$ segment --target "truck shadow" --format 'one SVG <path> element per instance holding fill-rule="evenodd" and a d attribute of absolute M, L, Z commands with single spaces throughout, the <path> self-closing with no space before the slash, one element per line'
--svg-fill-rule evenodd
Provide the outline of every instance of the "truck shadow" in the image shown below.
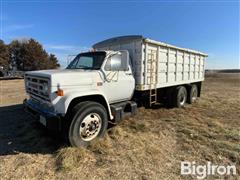
<path fill-rule="evenodd" d="M 61 138 L 60 138 L 59 134 L 49 132 L 27 113 L 24 111 L 22 103 L 17 105 L 15 105 L 0 107 L 0 156 L 5 155 L 16 154 L 20 152 L 29 153 L 37 153 L 46 154 L 53 153 L 61 147 L 65 145 Z"/>
<path fill-rule="evenodd" d="M 50 132 L 39 123 L 30 115 L 24 111 L 22 103 L 21 104 L 13 105 L 0 107 L 0 156 L 7 155 L 16 154 L 20 152 L 34 154 L 34 153 L 47 154 L 52 154 L 56 152 L 60 147 L 67 146 L 66 142 L 64 142 L 60 135 L 61 134 Z M 151 108 L 156 109 L 162 108 L 165 106 L 157 105 Z M 116 126 L 109 124 L 109 128 Z"/>

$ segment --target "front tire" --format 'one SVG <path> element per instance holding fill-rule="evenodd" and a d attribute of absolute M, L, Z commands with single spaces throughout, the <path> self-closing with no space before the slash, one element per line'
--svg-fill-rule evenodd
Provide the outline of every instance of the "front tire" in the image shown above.
<path fill-rule="evenodd" d="M 108 124 L 108 118 L 106 110 L 101 104 L 95 102 L 87 101 L 88 102 L 84 102 L 80 103 L 74 107 L 73 112 L 74 113 L 72 121 L 70 125 L 69 131 L 68 136 L 69 134 L 69 141 L 71 145 L 77 147 L 88 146 L 90 142 L 94 140 L 103 136 L 107 128 Z"/>

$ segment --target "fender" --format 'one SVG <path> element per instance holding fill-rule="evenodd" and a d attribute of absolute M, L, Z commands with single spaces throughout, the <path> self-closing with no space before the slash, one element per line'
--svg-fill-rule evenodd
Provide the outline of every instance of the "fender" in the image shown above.
<path fill-rule="evenodd" d="M 73 99 L 74 100 L 75 98 L 84 97 L 85 97 L 93 95 L 98 95 L 104 98 L 105 101 L 107 105 L 107 109 L 106 109 L 108 113 L 111 120 L 114 118 L 111 112 L 110 106 L 108 101 L 106 97 L 103 92 L 101 92 L 97 90 L 91 90 L 89 91 L 71 91 L 64 93 L 64 96 L 62 97 L 57 97 L 53 102 L 54 107 L 58 114 L 59 113 L 65 115 L 67 112 L 69 106 Z"/>

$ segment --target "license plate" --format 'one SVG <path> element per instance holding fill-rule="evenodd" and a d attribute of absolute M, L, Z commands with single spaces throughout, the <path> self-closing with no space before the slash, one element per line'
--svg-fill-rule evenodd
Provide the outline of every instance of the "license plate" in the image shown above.
<path fill-rule="evenodd" d="M 40 120 L 39 118 L 40 123 L 44 125 L 45 127 L 46 125 L 46 118 L 40 115 Z"/>

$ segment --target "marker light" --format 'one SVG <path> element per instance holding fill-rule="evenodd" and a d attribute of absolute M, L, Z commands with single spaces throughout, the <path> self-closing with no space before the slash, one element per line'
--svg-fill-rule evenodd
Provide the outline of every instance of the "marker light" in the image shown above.
<path fill-rule="evenodd" d="M 59 88 L 56 92 L 57 96 L 64 96 L 64 94 L 63 90 Z"/>

